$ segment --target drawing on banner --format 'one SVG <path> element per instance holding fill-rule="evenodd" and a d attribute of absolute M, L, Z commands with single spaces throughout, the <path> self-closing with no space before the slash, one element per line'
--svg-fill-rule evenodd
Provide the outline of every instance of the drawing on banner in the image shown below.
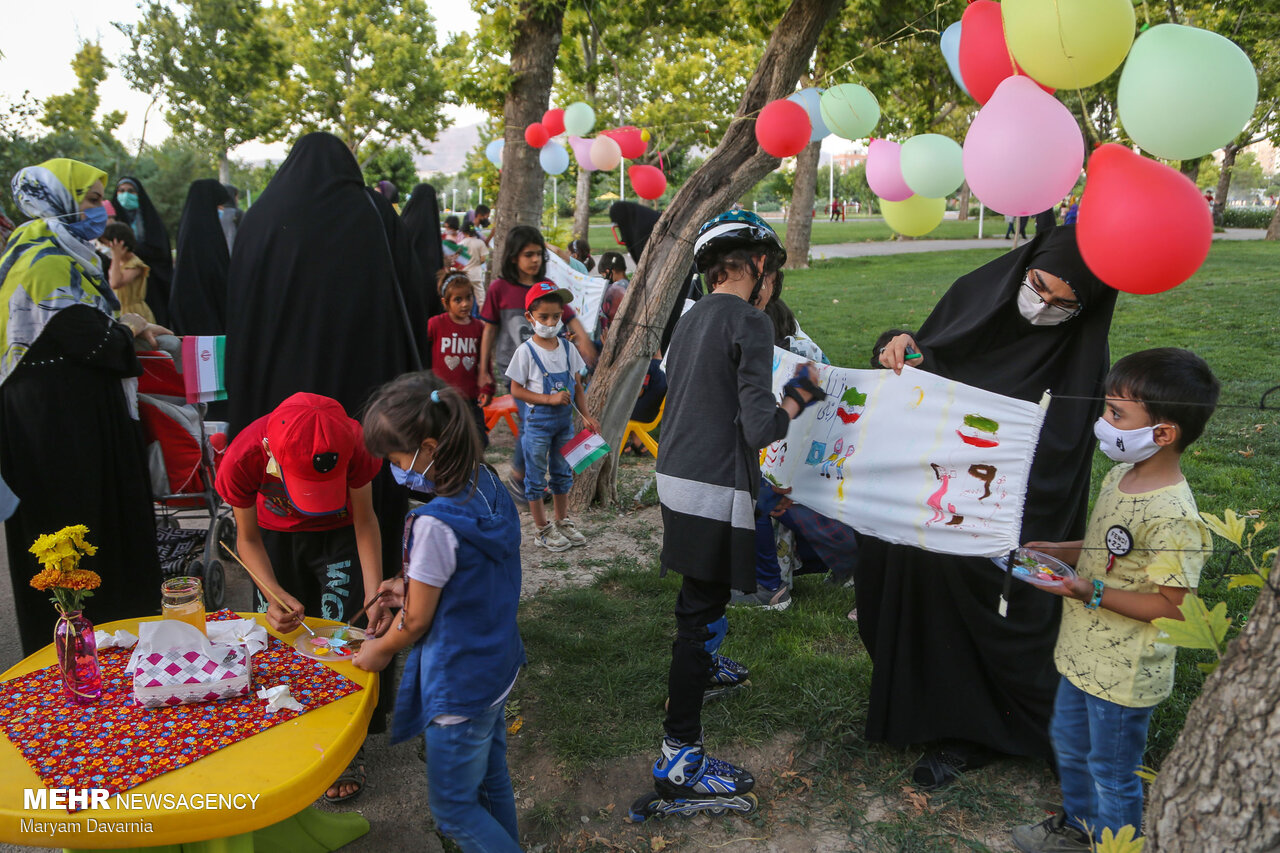
<path fill-rule="evenodd" d="M 594 336 L 606 284 L 602 277 L 578 272 L 558 256 L 551 252 L 546 252 L 547 277 L 558 285 L 571 291 L 573 298 L 571 305 L 588 336 Z"/>
<path fill-rule="evenodd" d="M 1018 546 L 1030 467 L 1047 406 L 999 395 L 909 368 L 899 375 L 883 370 L 866 370 L 817 365 L 819 381 L 829 397 L 804 411 L 791 425 L 787 436 L 762 453 L 762 474 L 773 484 L 792 489 L 791 500 L 883 540 L 944 553 L 991 556 L 1007 553 Z M 773 383 L 776 394 L 805 360 L 785 350 L 775 349 Z"/>

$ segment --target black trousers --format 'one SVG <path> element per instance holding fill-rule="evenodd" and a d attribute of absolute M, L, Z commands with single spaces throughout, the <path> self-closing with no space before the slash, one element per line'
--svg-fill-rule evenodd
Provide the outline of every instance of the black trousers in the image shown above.
<path fill-rule="evenodd" d="M 712 653 L 717 650 L 725 632 L 725 610 L 731 596 L 730 584 L 684 577 L 675 608 L 677 635 L 673 644 L 668 686 L 669 703 L 664 728 L 669 737 L 687 743 L 698 741 L 702 734 L 701 715 L 703 697 L 712 669 Z"/>

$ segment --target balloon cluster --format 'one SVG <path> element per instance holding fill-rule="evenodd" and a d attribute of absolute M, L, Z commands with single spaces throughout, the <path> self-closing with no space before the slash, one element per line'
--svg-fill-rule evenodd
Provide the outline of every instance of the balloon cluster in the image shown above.
<path fill-rule="evenodd" d="M 974 194 L 989 208 L 1008 215 L 1032 215 L 1052 207 L 1073 190 L 1084 162 L 1084 140 L 1075 118 L 1052 93 L 1057 88 L 1077 89 L 1099 83 L 1122 66 L 1116 107 L 1122 128 L 1141 149 L 1156 157 L 1178 161 L 1204 156 L 1231 141 L 1249 121 L 1257 102 L 1257 77 L 1247 56 L 1232 41 L 1207 30 L 1172 24 L 1154 26 L 1135 38 L 1136 17 L 1131 0 L 973 0 L 958 21 L 945 29 L 939 45 L 956 84 L 982 106 L 967 131 L 962 154 L 963 174 Z M 1194 184 L 1182 173 L 1119 144 L 1100 146 L 1090 160 L 1078 215 L 1077 239 L 1086 264 L 1108 285 L 1132 293 L 1154 293 L 1172 288 L 1194 274 L 1208 254 L 1213 226 L 1209 209 Z M 907 141 L 900 155 L 902 173 L 908 176 Z M 894 153 L 885 153 L 882 169 L 891 173 Z M 886 181 L 888 191 L 903 189 Z"/>
<path fill-rule="evenodd" d="M 541 121 L 530 124 L 524 131 L 525 142 L 531 147 L 539 150 L 539 162 L 543 170 L 550 175 L 561 175 L 570 165 L 570 148 L 580 169 L 587 171 L 610 171 L 620 166 L 624 158 L 633 160 L 644 155 L 648 149 L 649 133 L 632 126 L 603 130 L 595 138 L 587 138 L 597 122 L 595 112 L 588 103 L 576 102 L 563 109 L 554 108 L 546 111 Z M 639 197 L 650 200 L 659 198 L 666 191 L 667 181 L 662 169 L 649 165 L 634 164 L 629 167 L 628 176 L 633 189 Z M 495 139 L 486 146 L 486 156 L 497 167 L 501 168 L 504 139 Z M 568 147 L 553 138 L 566 135 Z"/>

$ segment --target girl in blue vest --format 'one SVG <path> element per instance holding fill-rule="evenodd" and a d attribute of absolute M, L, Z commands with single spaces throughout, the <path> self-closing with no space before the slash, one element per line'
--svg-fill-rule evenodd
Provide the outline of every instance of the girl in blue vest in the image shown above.
<path fill-rule="evenodd" d="M 411 646 L 397 697 L 391 731 L 391 744 L 425 733 L 430 807 L 440 829 L 465 851 L 519 851 L 514 794 L 506 763 L 504 703 L 526 658 L 516 621 L 521 579 L 519 518 L 515 505 L 495 472 L 483 462 L 481 442 L 468 400 L 428 372 L 405 374 L 377 391 L 364 418 L 364 437 L 370 453 L 389 459 L 395 480 L 416 492 L 436 495 L 430 502 L 409 512 L 404 533 L 404 576 L 382 584 L 389 594 L 369 608 L 374 637 L 365 641 L 353 662 L 367 671 L 383 671 L 401 649 Z M 391 608 L 401 607 L 397 619 L 381 604 L 389 598 Z"/>

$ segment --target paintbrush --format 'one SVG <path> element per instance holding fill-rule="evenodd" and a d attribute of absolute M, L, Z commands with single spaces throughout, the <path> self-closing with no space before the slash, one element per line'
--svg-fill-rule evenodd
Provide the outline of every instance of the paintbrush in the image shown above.
<path fill-rule="evenodd" d="M 387 590 L 379 590 L 372 599 L 356 612 L 347 622 L 348 627 L 354 627 L 352 624 L 357 618 L 366 613 L 369 607 L 387 593 Z"/>
<path fill-rule="evenodd" d="M 270 587 L 266 586 L 233 550 L 224 542 L 220 542 L 224 550 L 234 558 L 250 576 L 258 586 L 268 594 L 288 613 L 294 612 L 290 606 L 280 599 Z M 317 635 L 304 621 L 300 623 L 302 628 L 306 630 L 313 638 Z"/>

